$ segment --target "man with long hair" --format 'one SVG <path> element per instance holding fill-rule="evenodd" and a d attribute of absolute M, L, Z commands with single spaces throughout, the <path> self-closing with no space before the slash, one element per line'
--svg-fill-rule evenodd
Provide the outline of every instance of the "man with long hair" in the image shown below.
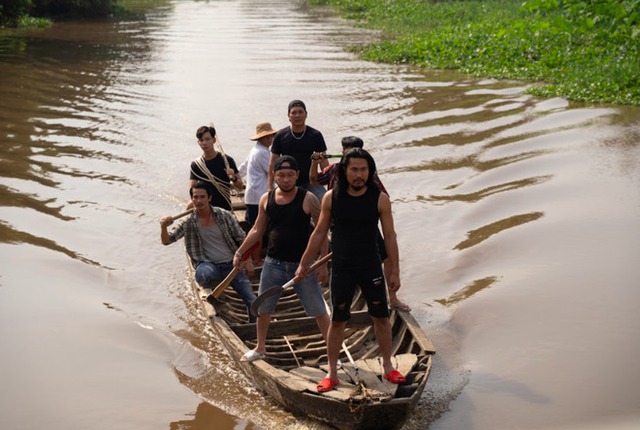
<path fill-rule="evenodd" d="M 374 331 L 383 359 L 383 377 L 393 383 L 405 383 L 405 377 L 393 367 L 391 360 L 392 341 L 385 282 L 377 240 L 378 222 L 380 221 L 390 267 L 387 280 L 390 290 L 396 291 L 400 288 L 399 265 L 399 254 L 389 196 L 378 189 L 373 179 L 376 169 L 374 160 L 368 152 L 360 148 L 353 148 L 345 154 L 338 165 L 338 178 L 336 186 L 323 197 L 319 220 L 310 238 L 295 275 L 303 277 L 307 275 L 309 263 L 318 252 L 330 228 L 332 229 L 332 269 L 330 283 L 332 310 L 332 318 L 327 337 L 327 349 L 330 373 L 317 386 L 318 392 L 331 391 L 339 382 L 337 375 L 337 361 L 341 345 L 344 339 L 344 329 L 350 317 L 350 309 L 357 285 L 366 299 L 369 314 L 373 321 Z"/>
<path fill-rule="evenodd" d="M 325 185 L 329 191 L 333 188 L 337 180 L 338 163 L 331 164 L 318 173 L 319 160 L 325 159 L 324 154 L 320 153 L 313 153 L 309 176 L 311 185 Z M 342 154 L 344 154 L 353 148 L 363 148 L 364 144 L 363 140 L 356 136 L 346 136 L 341 139 L 342 150 Z M 411 311 L 411 307 L 400 300 L 395 290 L 389 290 L 389 305 L 391 309 L 403 311 Z M 390 269 L 388 263 L 386 250 L 384 248 L 384 241 L 381 235 L 378 235 L 378 242 L 384 269 L 386 277 Z M 373 174 L 373 180 L 380 191 L 388 195 L 389 193 L 384 186 L 376 171 Z"/>

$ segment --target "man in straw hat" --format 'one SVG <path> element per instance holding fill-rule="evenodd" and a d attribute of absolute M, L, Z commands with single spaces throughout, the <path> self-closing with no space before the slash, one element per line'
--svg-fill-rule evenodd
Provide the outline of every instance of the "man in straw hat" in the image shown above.
<path fill-rule="evenodd" d="M 257 142 L 250 152 L 247 158 L 242 164 L 239 169 L 241 175 L 246 177 L 246 186 L 244 198 L 246 206 L 246 220 L 250 229 L 254 225 L 258 212 L 258 206 L 262 195 L 267 192 L 267 184 L 270 154 L 269 149 L 278 130 L 274 130 L 269 122 L 261 122 L 256 125 L 256 134 L 249 139 Z"/>

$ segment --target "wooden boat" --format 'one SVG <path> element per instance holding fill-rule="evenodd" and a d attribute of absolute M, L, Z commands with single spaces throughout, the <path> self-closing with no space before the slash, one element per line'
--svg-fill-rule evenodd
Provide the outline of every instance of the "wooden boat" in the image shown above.
<path fill-rule="evenodd" d="M 256 326 L 247 322 L 246 307 L 230 286 L 213 307 L 206 299 L 209 291 L 200 289 L 193 281 L 194 288 L 204 309 L 221 341 L 243 371 L 259 388 L 292 412 L 322 421 L 340 429 L 399 429 L 410 416 L 418 402 L 427 382 L 432 364 L 433 345 L 410 313 L 394 310 L 390 316 L 393 338 L 393 364 L 405 376 L 408 382 L 396 386 L 381 378 L 382 365 L 370 318 L 363 297 L 354 300 L 351 319 L 345 332 L 345 343 L 357 366 L 357 372 L 344 353 L 341 353 L 342 368 L 339 372 L 340 385 L 333 391 L 322 393 L 316 392 L 316 385 L 325 376 L 328 369 L 327 363 L 326 346 L 319 332 L 314 318 L 306 316 L 298 298 L 292 288 L 284 291 L 269 328 L 266 359 L 249 363 L 238 361 L 246 351 L 256 346 Z"/>
<path fill-rule="evenodd" d="M 345 331 L 345 344 L 355 363 L 354 368 L 345 352 L 341 352 L 342 367 L 338 373 L 340 384 L 330 392 L 318 393 L 315 386 L 328 372 L 326 346 L 313 317 L 307 317 L 292 287 L 283 291 L 268 331 L 266 359 L 249 363 L 239 361 L 243 354 L 256 346 L 256 323 L 248 323 L 245 305 L 232 288 L 228 287 L 218 300 L 207 301 L 210 291 L 202 289 L 192 280 L 193 289 L 219 338 L 239 367 L 260 389 L 293 413 L 313 418 L 341 429 L 399 429 L 411 415 L 423 392 L 431 370 L 434 348 L 428 337 L 409 312 L 392 310 L 390 318 L 392 329 L 392 359 L 394 366 L 408 379 L 404 384 L 396 385 L 382 379 L 382 363 L 364 298 L 359 295 L 354 299 L 350 320 Z M 242 201 L 236 198 L 233 206 L 237 216 L 244 209 Z M 256 295 L 258 287 L 259 269 L 253 278 Z M 325 290 L 327 301 L 329 292 Z"/>

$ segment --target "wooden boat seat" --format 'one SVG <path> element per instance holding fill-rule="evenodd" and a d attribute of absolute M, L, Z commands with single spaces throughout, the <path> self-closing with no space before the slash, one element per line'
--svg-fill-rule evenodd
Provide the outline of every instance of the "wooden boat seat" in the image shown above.
<path fill-rule="evenodd" d="M 268 338 L 280 338 L 284 336 L 308 335 L 318 333 L 318 327 L 314 317 L 303 317 L 288 320 L 272 321 L 269 326 Z M 372 323 L 367 310 L 352 312 L 347 328 L 369 327 Z M 235 332 L 238 337 L 244 341 L 248 339 L 255 339 L 256 333 L 255 323 L 247 324 L 233 324 L 229 327 Z"/>

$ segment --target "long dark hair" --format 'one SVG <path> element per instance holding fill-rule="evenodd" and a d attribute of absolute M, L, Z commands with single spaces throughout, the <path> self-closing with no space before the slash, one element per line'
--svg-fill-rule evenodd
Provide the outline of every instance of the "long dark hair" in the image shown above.
<path fill-rule="evenodd" d="M 369 174 L 365 186 L 378 188 L 377 185 L 373 179 L 376 168 L 375 162 L 372 156 L 365 150 L 361 148 L 352 148 L 344 154 L 339 163 L 337 169 L 337 182 L 335 188 L 338 194 L 342 194 L 347 192 L 348 184 L 346 177 L 346 170 L 351 159 L 356 158 L 366 159 L 369 170 Z"/>

